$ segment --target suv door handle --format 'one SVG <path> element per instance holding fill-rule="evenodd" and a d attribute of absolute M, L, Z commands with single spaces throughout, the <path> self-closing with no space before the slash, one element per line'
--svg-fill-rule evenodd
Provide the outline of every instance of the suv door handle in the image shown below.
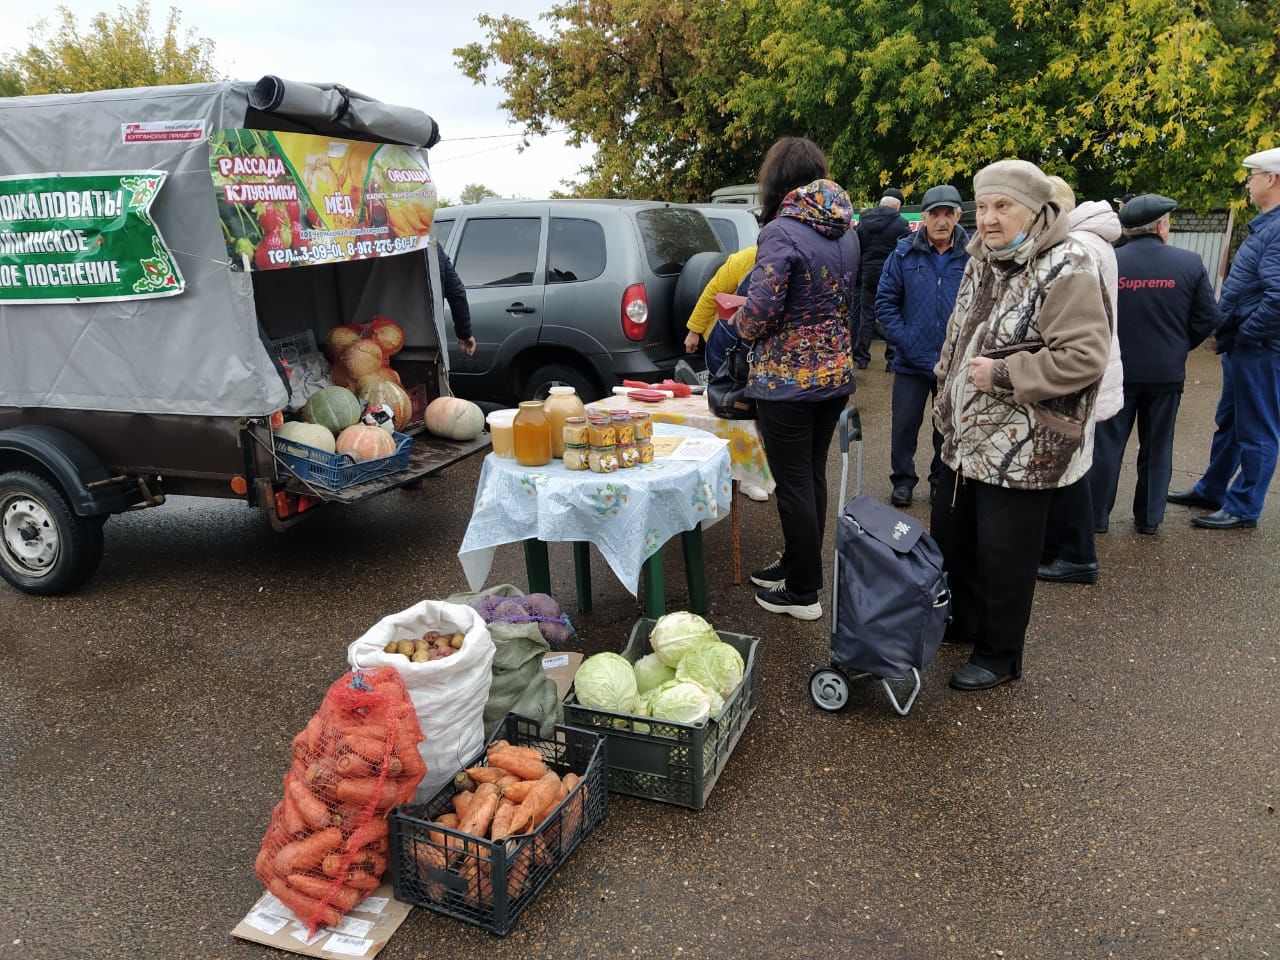
<path fill-rule="evenodd" d="M 532 314 L 536 312 L 536 308 L 530 306 L 526 306 L 517 301 L 512 303 L 505 311 L 510 314 Z"/>

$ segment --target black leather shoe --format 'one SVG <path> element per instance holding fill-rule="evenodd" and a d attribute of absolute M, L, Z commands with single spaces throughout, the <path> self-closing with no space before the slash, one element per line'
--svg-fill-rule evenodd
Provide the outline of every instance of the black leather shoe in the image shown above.
<path fill-rule="evenodd" d="M 911 505 L 912 501 L 912 489 L 905 485 L 898 485 L 893 488 L 891 495 L 891 504 L 896 507 L 906 507 Z"/>
<path fill-rule="evenodd" d="M 1158 529 L 1158 525 L 1146 525 L 1135 522 L 1135 529 L 1137 533 L 1144 535 L 1155 535 Z"/>
<path fill-rule="evenodd" d="M 1222 510 L 1218 510 L 1213 513 L 1192 518 L 1191 522 L 1194 527 L 1225 530 L 1241 528 L 1254 528 L 1258 525 L 1256 520 L 1248 520 L 1229 514 Z"/>
<path fill-rule="evenodd" d="M 949 682 L 949 686 L 956 690 L 967 691 L 975 691 L 989 689 L 1017 678 L 1011 673 L 1000 675 L 978 665 L 969 662 L 958 666 L 951 676 Z"/>
<path fill-rule="evenodd" d="M 869 365 L 869 361 L 859 360 L 856 364 L 858 370 L 863 370 L 867 369 Z"/>
<path fill-rule="evenodd" d="M 1213 510 L 1219 510 L 1221 505 L 1196 493 L 1194 487 L 1186 490 L 1169 492 L 1166 497 L 1167 502 L 1187 506 L 1207 508 Z"/>
<path fill-rule="evenodd" d="M 1097 562 L 1087 563 L 1075 563 L 1060 559 L 1056 559 L 1052 563 L 1039 565 L 1037 571 L 1037 579 L 1052 582 L 1093 584 L 1097 582 L 1099 571 L 1099 566 Z"/>

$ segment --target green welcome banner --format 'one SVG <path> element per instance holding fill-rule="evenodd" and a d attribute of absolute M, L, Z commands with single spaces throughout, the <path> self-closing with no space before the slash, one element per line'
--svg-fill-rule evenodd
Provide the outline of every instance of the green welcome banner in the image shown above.
<path fill-rule="evenodd" d="M 148 213 L 168 174 L 151 170 L 103 173 L 46 174 L 0 177 L 0 304 L 43 304 L 125 300 L 172 296 L 183 292 L 185 284 L 177 265 Z"/>

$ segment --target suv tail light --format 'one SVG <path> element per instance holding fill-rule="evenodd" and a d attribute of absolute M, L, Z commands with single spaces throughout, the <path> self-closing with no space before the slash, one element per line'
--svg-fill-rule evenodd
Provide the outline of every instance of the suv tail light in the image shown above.
<path fill-rule="evenodd" d="M 643 341 L 647 330 L 648 308 L 646 289 L 642 283 L 636 283 L 626 288 L 621 303 L 621 323 L 624 334 L 629 340 L 637 342 Z"/>

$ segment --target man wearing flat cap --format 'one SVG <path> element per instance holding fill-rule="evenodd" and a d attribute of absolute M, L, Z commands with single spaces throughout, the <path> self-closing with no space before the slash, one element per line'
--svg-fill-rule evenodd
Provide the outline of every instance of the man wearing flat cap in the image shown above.
<path fill-rule="evenodd" d="M 1168 494 L 1169 502 L 1212 509 L 1212 513 L 1191 519 L 1194 526 L 1210 529 L 1236 529 L 1256 526 L 1280 452 L 1280 147 L 1252 154 L 1243 160 L 1249 199 L 1261 212 L 1249 223 L 1249 235 L 1235 256 L 1218 304 L 1222 320 L 1217 332 L 1217 351 L 1222 354 L 1223 382 L 1208 468 L 1193 488 Z"/>
<path fill-rule="evenodd" d="M 1114 417 L 1097 423 L 1093 464 L 1088 476 L 1094 511 L 1094 530 L 1105 532 L 1115 500 L 1123 453 L 1136 422 L 1138 434 L 1137 481 L 1133 504 L 1134 525 L 1139 534 L 1154 534 L 1163 518 L 1172 470 L 1174 429 L 1185 378 L 1185 363 L 1189 351 L 1199 345 L 1217 325 L 1219 316 L 1205 267 L 1198 254 L 1169 245 L 1170 213 L 1178 206 L 1174 200 L 1157 194 L 1144 194 L 1127 201 L 1119 216 L 1127 243 L 1116 251 L 1118 283 L 1116 324 L 1124 365 L 1122 410 Z"/>
<path fill-rule="evenodd" d="M 860 320 L 853 346 L 853 356 L 859 369 L 865 369 L 870 363 L 870 345 L 873 335 L 884 336 L 875 315 L 875 298 L 884 263 L 900 239 L 910 233 L 909 225 L 899 212 L 904 198 L 899 190 L 891 187 L 884 190 L 877 206 L 861 213 L 856 229 L 860 247 L 860 289 L 861 303 Z M 892 345 L 886 340 L 886 369 L 890 369 L 893 353 Z"/>
<path fill-rule="evenodd" d="M 969 253 L 965 249 L 970 237 L 960 224 L 961 198 L 955 186 L 939 185 L 926 190 L 922 202 L 922 226 L 913 233 L 901 238 L 884 263 L 875 300 L 875 316 L 884 329 L 886 342 L 893 347 L 891 366 L 894 376 L 891 407 L 891 503 L 896 506 L 910 506 L 918 478 L 914 461 L 919 431 L 931 397 L 936 394 L 937 383 L 934 372 Z M 928 477 L 931 492 L 937 484 L 940 473 L 941 436 L 935 428 L 933 435 L 933 455 Z"/>

